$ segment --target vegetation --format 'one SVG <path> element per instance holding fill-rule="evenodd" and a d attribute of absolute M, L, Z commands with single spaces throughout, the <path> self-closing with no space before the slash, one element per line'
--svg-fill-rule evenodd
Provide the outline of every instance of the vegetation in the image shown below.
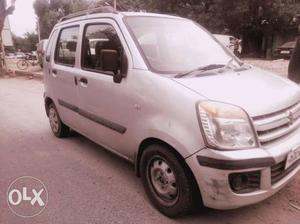
<path fill-rule="evenodd" d="M 153 0 L 148 2 L 148 7 L 154 11 L 174 14 L 190 18 L 197 21 L 209 30 L 214 33 L 232 34 L 243 39 L 243 53 L 246 54 L 253 53 L 265 55 L 271 47 L 274 36 L 287 32 L 296 34 L 297 29 L 291 22 L 294 15 L 300 12 L 300 0 L 241 0 L 237 1 L 219 0 L 184 0 L 171 0 L 159 1 Z"/>
<path fill-rule="evenodd" d="M 287 32 L 292 32 L 296 35 L 297 27 L 291 23 L 293 16 L 300 12 L 300 0 L 241 0 L 237 1 L 221 0 L 129 0 L 118 0 L 118 7 L 122 10 L 145 10 L 151 12 L 157 12 L 177 15 L 190 18 L 198 22 L 209 30 L 214 33 L 232 34 L 243 39 L 243 49 L 245 54 L 253 52 L 265 54 L 271 46 L 274 35 Z M 36 0 L 34 7 L 40 23 L 42 38 L 47 38 L 52 28 L 59 18 L 65 15 L 79 10 L 102 5 L 108 3 L 112 5 L 113 0 L 49 0 Z"/>
<path fill-rule="evenodd" d="M 54 25 L 57 23 L 60 18 L 73 12 L 83 10 L 88 8 L 88 2 L 84 0 L 71 0 L 73 1 L 67 0 L 36 0 L 34 4 L 34 6 L 35 12 L 38 17 L 39 21 L 38 20 L 40 31 L 41 39 L 47 39 Z"/>
<path fill-rule="evenodd" d="M 19 50 L 23 52 L 29 52 L 36 51 L 36 46 L 38 42 L 38 36 L 36 33 L 32 32 L 28 32 L 24 34 L 24 37 L 19 37 L 15 35 L 13 35 L 13 39 L 15 50 L 19 51 Z"/>

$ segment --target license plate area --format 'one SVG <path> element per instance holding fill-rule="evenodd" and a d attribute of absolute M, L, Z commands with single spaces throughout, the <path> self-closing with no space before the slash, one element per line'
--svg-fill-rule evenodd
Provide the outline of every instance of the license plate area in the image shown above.
<path fill-rule="evenodd" d="M 287 169 L 300 159 L 300 146 L 298 146 L 291 150 L 292 151 L 288 154 L 286 162 L 285 169 Z"/>

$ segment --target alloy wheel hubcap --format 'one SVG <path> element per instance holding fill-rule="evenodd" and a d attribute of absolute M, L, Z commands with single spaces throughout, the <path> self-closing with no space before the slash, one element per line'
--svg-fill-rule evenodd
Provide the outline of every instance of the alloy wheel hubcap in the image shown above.
<path fill-rule="evenodd" d="M 53 131 L 53 132 L 57 133 L 59 129 L 59 122 L 57 114 L 55 110 L 56 109 L 51 108 L 49 111 L 49 119 L 51 128 Z"/>

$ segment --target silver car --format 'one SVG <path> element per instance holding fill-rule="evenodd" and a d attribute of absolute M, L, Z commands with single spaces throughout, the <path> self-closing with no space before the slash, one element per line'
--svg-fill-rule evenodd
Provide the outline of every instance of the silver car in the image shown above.
<path fill-rule="evenodd" d="M 278 191 L 294 178 L 300 167 L 300 87 L 285 78 L 243 63 L 224 47 L 204 28 L 188 19 L 158 14 L 110 11 L 106 9 L 96 9 L 63 18 L 54 28 L 49 39 L 44 65 L 45 89 L 45 107 L 53 133 L 58 137 L 66 137 L 71 129 L 76 131 L 134 164 L 137 176 L 141 177 L 147 195 L 154 206 L 165 215 L 172 217 L 184 214 L 197 206 L 203 205 L 214 209 L 232 209 L 256 203 L 269 197 Z M 100 40 L 91 46 L 91 40 Z"/>

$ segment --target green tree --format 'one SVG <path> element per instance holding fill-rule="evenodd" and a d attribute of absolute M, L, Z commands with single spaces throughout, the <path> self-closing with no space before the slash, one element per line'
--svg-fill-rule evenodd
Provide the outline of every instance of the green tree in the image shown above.
<path fill-rule="evenodd" d="M 236 2 L 223 0 L 223 4 L 222 12 L 230 12 L 223 15 L 225 25 L 232 33 L 243 37 L 244 49 L 245 53 L 257 52 L 263 54 L 261 55 L 269 54 L 272 47 L 274 36 L 287 32 L 296 35 L 295 28 L 291 22 L 292 18 L 300 9 L 299 1 L 291 0 L 272 0 L 274 1 L 266 0 L 262 1 L 256 0 L 244 0 Z"/>
<path fill-rule="evenodd" d="M 24 37 L 20 37 L 13 34 L 13 40 L 15 48 L 15 49 L 20 50 L 23 52 L 27 52 L 36 51 L 36 46 L 38 42 L 38 36 L 36 33 L 32 32 L 28 32 L 24 34 Z"/>
<path fill-rule="evenodd" d="M 229 33 L 243 38 L 243 48 L 246 54 L 254 52 L 264 54 L 271 47 L 273 37 L 277 34 L 288 32 L 292 33 L 296 30 L 291 24 L 291 19 L 295 14 L 300 12 L 300 0 L 241 0 L 237 1 L 219 0 L 166 0 L 162 1 L 158 0 L 149 0 L 142 6 L 149 11 L 172 14 L 173 14 L 193 19 L 198 22 L 209 30 L 214 33 Z"/>
<path fill-rule="evenodd" d="M 253 53 L 265 55 L 272 46 L 273 39 L 277 34 L 289 32 L 290 33 L 295 32 L 295 27 L 291 24 L 291 20 L 294 15 L 300 12 L 300 0 L 241 0 L 237 1 L 221 0 L 128 0 L 117 0 L 119 10 L 129 10 L 133 11 L 145 10 L 149 12 L 166 13 L 180 16 L 192 19 L 196 21 L 213 33 L 231 34 L 243 38 L 243 51 L 247 54 Z M 71 0 L 51 0 L 50 3 L 46 0 L 36 0 L 35 5 L 36 13 L 40 19 L 42 37 L 47 38 L 55 23 L 63 16 L 82 9 L 104 6 L 108 4 L 113 5 L 113 0 L 73 0 L 71 5 Z"/>
<path fill-rule="evenodd" d="M 73 1 L 67 0 L 36 0 L 34 3 L 34 9 L 36 14 L 38 18 L 39 27 L 40 31 L 41 39 L 46 39 L 49 35 L 54 26 L 59 20 L 62 17 L 71 13 L 78 11 L 83 10 L 88 8 L 88 2 L 85 0 L 71 0 Z"/>

